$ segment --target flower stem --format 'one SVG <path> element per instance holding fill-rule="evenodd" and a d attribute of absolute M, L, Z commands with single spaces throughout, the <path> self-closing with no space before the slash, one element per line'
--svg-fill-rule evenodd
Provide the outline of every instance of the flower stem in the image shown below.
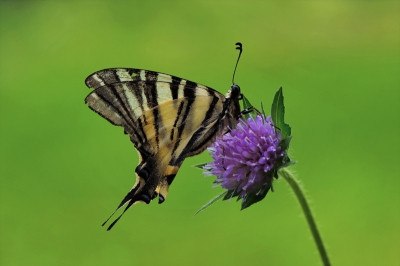
<path fill-rule="evenodd" d="M 286 180 L 293 190 L 301 206 L 309 226 L 315 242 L 317 246 L 319 252 L 324 266 L 329 266 L 330 264 L 327 253 L 324 246 L 322 239 L 318 231 L 317 226 L 313 217 L 308 203 L 304 195 L 303 191 L 302 191 L 298 182 L 290 171 L 284 168 L 279 170 L 279 174 Z"/>

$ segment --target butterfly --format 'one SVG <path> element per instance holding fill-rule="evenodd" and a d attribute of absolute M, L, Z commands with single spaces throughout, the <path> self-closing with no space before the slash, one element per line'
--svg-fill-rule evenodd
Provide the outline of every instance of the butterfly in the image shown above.
<path fill-rule="evenodd" d="M 147 70 L 131 68 L 111 68 L 98 71 L 87 77 L 85 81 L 86 85 L 93 90 L 85 99 L 85 103 L 94 111 L 114 125 L 123 127 L 124 133 L 128 134 L 139 155 L 139 163 L 135 169 L 136 177 L 136 183 L 123 199 L 116 209 L 103 225 L 110 219 L 117 210 L 126 205 L 123 213 L 108 226 L 109 231 L 128 209 L 135 203 L 142 202 L 148 204 L 158 196 L 158 203 L 163 203 L 167 196 L 168 190 L 185 158 L 199 154 L 212 144 L 217 137 L 223 134 L 236 125 L 241 114 L 239 101 L 243 96 L 238 85 L 233 84 L 225 96 L 209 87 L 171 75 Z"/>

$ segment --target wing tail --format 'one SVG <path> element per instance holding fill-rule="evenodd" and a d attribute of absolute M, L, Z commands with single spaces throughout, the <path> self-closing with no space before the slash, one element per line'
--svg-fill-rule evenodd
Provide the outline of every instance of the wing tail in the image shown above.
<path fill-rule="evenodd" d="M 128 209 L 134 204 L 138 202 L 143 202 L 147 204 L 151 201 L 147 193 L 143 192 L 143 188 L 145 184 L 145 182 L 141 177 L 137 177 L 137 181 L 130 191 L 127 194 L 121 202 L 116 209 L 108 218 L 102 225 L 103 227 L 118 210 L 126 204 L 128 203 L 128 204 L 125 208 L 122 214 L 117 217 L 111 224 L 108 228 L 107 230 L 110 230 L 117 222 Z"/>
<path fill-rule="evenodd" d="M 139 184 L 135 184 L 135 186 L 131 189 L 118 206 L 115 210 L 102 225 L 103 226 L 107 223 L 114 214 L 123 206 L 133 198 L 133 196 L 137 190 L 139 186 L 137 185 Z"/>
<path fill-rule="evenodd" d="M 121 214 L 111 223 L 107 229 L 107 231 L 111 230 L 114 226 L 120 219 L 123 215 L 134 203 L 138 202 L 138 198 L 137 200 L 132 200 L 134 199 L 130 200 L 128 204 L 124 210 L 122 214 Z M 109 219 L 107 219 L 107 220 L 103 225 L 104 227 L 104 225 L 111 217 L 111 215 Z"/>

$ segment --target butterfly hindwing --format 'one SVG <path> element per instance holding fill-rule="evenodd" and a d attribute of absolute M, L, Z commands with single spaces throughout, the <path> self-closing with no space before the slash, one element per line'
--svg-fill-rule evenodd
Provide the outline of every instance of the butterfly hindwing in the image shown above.
<path fill-rule="evenodd" d="M 138 151 L 140 159 L 135 171 L 137 176 L 135 184 L 118 206 L 117 210 L 126 204 L 124 212 L 133 204 L 137 202 L 143 202 L 148 203 L 158 195 L 160 203 L 164 202 L 167 195 L 168 189 L 185 158 L 202 152 L 226 126 L 225 118 L 233 107 L 235 115 L 241 110 L 238 106 L 238 99 L 233 100 L 226 98 L 218 92 L 208 87 L 170 75 L 146 70 L 118 68 L 120 69 L 107 69 L 96 72 L 88 77 L 85 82 L 88 87 L 95 89 L 84 99 L 90 108 L 113 124 L 123 127 Z M 119 219 L 122 214 L 110 225 L 109 230 Z"/>

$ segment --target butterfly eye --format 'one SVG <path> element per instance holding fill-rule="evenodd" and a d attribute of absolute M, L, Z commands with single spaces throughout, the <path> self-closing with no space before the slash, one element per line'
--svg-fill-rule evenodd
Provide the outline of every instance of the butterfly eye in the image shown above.
<path fill-rule="evenodd" d="M 241 94 L 240 92 L 240 88 L 237 84 L 233 84 L 231 87 L 231 97 L 235 99 L 235 98 L 237 99 L 241 99 L 239 98 L 243 96 Z"/>
<path fill-rule="evenodd" d="M 232 92 L 238 91 L 239 92 L 240 92 L 240 88 L 239 85 L 235 84 L 234 83 L 231 87 Z"/>
<path fill-rule="evenodd" d="M 242 100 L 243 99 L 243 95 L 244 94 L 240 93 L 238 99 L 238 100 Z"/>

